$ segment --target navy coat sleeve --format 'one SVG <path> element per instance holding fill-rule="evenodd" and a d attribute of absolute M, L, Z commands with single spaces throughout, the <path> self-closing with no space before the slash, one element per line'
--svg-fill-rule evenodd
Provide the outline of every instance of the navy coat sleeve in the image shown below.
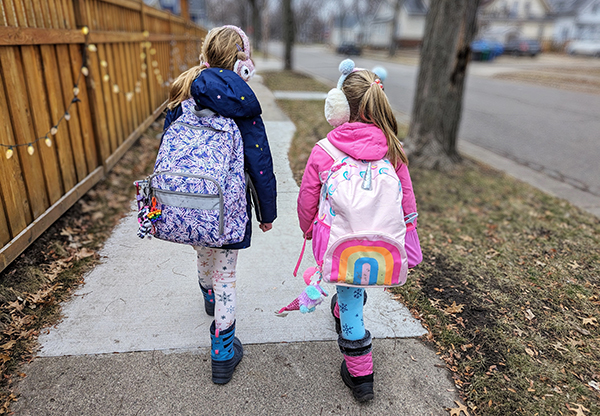
<path fill-rule="evenodd" d="M 263 223 L 272 223 L 277 216 L 276 197 L 276 181 L 273 169 L 272 157 L 263 122 L 260 116 L 241 118 L 234 119 L 242 135 L 244 147 L 245 168 L 250 177 L 255 188 L 258 197 L 260 210 L 257 214 L 259 221 Z"/>

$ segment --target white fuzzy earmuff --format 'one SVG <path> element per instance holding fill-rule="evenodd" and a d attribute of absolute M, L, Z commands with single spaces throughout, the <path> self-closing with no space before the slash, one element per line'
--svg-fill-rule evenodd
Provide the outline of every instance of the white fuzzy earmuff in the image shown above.
<path fill-rule="evenodd" d="M 340 62 L 339 69 L 342 74 L 338 80 L 337 87 L 329 91 L 325 103 L 325 115 L 326 119 L 331 126 L 335 128 L 349 121 L 350 113 L 349 105 L 345 95 L 341 89 L 344 81 L 349 74 L 355 69 L 355 64 L 351 59 L 347 59 Z"/>
<path fill-rule="evenodd" d="M 249 40 L 247 36 L 239 27 L 231 25 L 223 26 L 234 30 L 238 33 L 242 40 L 242 45 L 238 45 L 238 50 L 246 54 L 247 59 L 243 60 L 236 60 L 233 70 L 246 82 L 250 80 L 255 74 L 255 69 L 253 61 L 250 58 L 250 45 Z"/>
<path fill-rule="evenodd" d="M 328 123 L 335 128 L 349 121 L 350 113 L 349 105 L 345 94 L 339 88 L 333 88 L 328 92 L 325 104 L 325 116 Z"/>

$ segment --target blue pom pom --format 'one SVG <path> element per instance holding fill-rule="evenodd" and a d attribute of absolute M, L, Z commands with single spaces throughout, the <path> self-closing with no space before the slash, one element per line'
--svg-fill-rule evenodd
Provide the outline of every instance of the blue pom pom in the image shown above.
<path fill-rule="evenodd" d="M 374 73 L 378 76 L 381 81 L 385 81 L 386 79 L 388 74 L 385 68 L 384 68 L 380 66 L 376 66 L 378 67 L 374 67 L 372 71 Z"/>
<path fill-rule="evenodd" d="M 347 76 L 349 74 L 353 71 L 355 67 L 355 62 L 350 59 L 346 59 L 341 62 L 339 66 L 339 70 L 342 74 Z"/>
<path fill-rule="evenodd" d="M 299 309 L 301 313 L 303 313 L 304 314 L 309 312 L 309 310 L 305 305 L 301 305 Z"/>
<path fill-rule="evenodd" d="M 310 299 L 313 300 L 319 299 L 321 296 L 321 294 L 316 287 L 312 286 L 308 286 L 305 290 L 305 292 Z"/>

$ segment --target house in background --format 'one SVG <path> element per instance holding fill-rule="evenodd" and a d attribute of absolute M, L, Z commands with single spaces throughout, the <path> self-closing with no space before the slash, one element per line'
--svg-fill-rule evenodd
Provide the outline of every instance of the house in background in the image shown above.
<path fill-rule="evenodd" d="M 370 16 L 357 16 L 356 14 L 340 13 L 334 18 L 329 42 L 338 47 L 343 42 L 353 42 L 365 46 L 375 48 L 386 48 L 390 47 L 391 34 L 393 27 L 393 18 L 396 0 L 383 0 L 374 14 Z M 404 0 L 398 16 L 398 28 L 395 38 L 400 47 L 416 47 L 420 45 L 424 34 L 425 20 L 428 9 L 428 0 Z"/>
<path fill-rule="evenodd" d="M 556 18 L 554 30 L 554 41 L 557 46 L 563 47 L 569 42 L 575 40 L 591 40 L 600 42 L 600 0 L 549 0 L 553 7 Z"/>
<path fill-rule="evenodd" d="M 521 38 L 539 40 L 544 49 L 549 49 L 552 44 L 554 29 L 554 18 L 551 7 L 547 0 L 495 0 L 480 9 L 479 22 L 480 27 L 478 37 L 483 38 L 490 38 L 505 43 L 511 40 Z"/>
<path fill-rule="evenodd" d="M 200 26 L 210 27 L 210 23 L 208 19 L 206 8 L 206 0 L 187 0 L 190 19 Z M 150 6 L 160 9 L 169 11 L 174 14 L 181 15 L 180 0 L 144 0 L 144 3 Z"/>

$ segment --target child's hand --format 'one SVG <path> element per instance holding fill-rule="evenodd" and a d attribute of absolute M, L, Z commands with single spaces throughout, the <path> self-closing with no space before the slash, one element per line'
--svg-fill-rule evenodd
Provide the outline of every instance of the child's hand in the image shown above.
<path fill-rule="evenodd" d="M 264 232 L 266 232 L 272 229 L 272 223 L 260 223 L 259 228 Z"/>

